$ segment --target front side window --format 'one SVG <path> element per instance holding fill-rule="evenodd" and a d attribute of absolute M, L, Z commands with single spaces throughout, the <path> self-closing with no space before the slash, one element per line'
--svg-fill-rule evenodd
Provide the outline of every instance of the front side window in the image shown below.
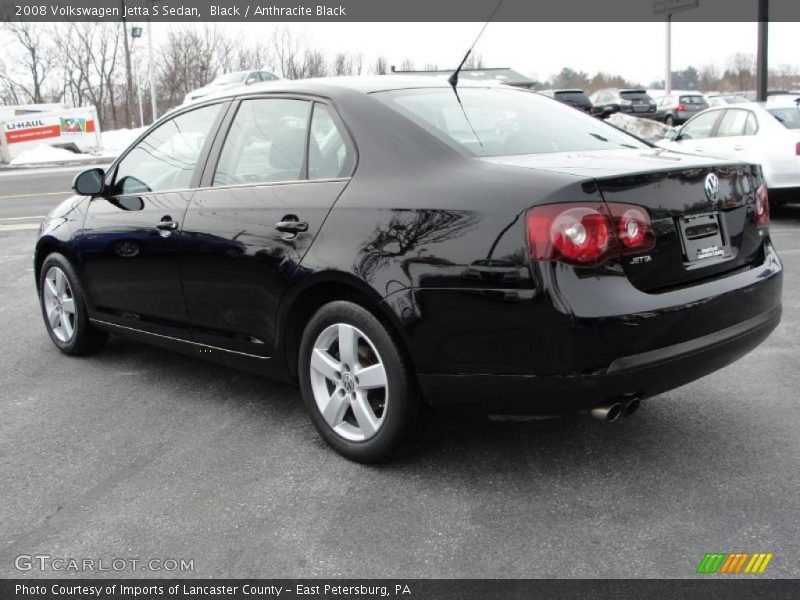
<path fill-rule="evenodd" d="M 323 179 L 345 177 L 349 175 L 352 170 L 354 158 L 353 153 L 348 146 L 345 136 L 334 119 L 330 108 L 322 104 L 317 103 L 314 108 L 309 141 L 308 170 L 308 179 Z"/>
<path fill-rule="evenodd" d="M 454 148 L 473 156 L 490 156 L 631 148 L 647 148 L 646 144 L 598 120 L 560 103 L 553 102 L 534 93 L 506 88 L 463 88 L 458 90 L 458 98 L 451 87 L 398 90 L 374 93 L 375 97 Z"/>
<path fill-rule="evenodd" d="M 303 177 L 306 137 L 311 102 L 304 100 L 271 98 L 243 100 L 236 114 L 222 149 L 213 181 L 214 186 L 232 185 L 248 183 L 263 183 L 298 180 Z"/>
<path fill-rule="evenodd" d="M 115 179 L 112 187 L 114 195 L 140 194 L 188 188 L 207 138 L 222 107 L 221 103 L 186 112 L 173 118 L 156 127 L 127 154 L 117 166 Z"/>
<path fill-rule="evenodd" d="M 695 139 L 704 139 L 710 137 L 712 131 L 716 122 L 719 117 L 719 111 L 713 111 L 699 115 L 687 123 L 681 131 L 680 140 Z"/>

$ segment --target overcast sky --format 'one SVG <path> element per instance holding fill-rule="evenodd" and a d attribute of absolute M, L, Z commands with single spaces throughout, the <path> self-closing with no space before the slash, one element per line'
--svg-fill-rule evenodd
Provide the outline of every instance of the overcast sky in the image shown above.
<path fill-rule="evenodd" d="M 542 81 L 565 66 L 591 73 L 601 70 L 620 74 L 631 80 L 646 85 L 652 81 L 663 79 L 665 54 L 665 23 L 501 23 L 490 23 L 476 49 L 487 66 L 510 67 Z M 363 53 L 366 65 L 372 63 L 381 54 L 398 67 L 405 58 L 410 58 L 419 69 L 429 62 L 443 68 L 455 66 L 480 29 L 481 23 L 287 23 L 287 27 L 304 36 L 307 43 L 330 54 L 343 50 Z M 757 23 L 709 23 L 675 22 L 673 26 L 673 70 L 710 63 L 724 67 L 728 57 L 737 52 L 756 53 Z M 771 23 L 770 28 L 770 65 L 791 64 L 800 65 L 800 23 Z M 253 39 L 269 30 L 269 25 L 236 23 L 221 26 Z M 154 38 L 173 25 L 158 22 Z"/>

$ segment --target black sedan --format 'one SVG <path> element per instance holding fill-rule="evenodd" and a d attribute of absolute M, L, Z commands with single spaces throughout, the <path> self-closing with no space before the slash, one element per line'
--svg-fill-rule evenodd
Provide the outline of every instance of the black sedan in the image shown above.
<path fill-rule="evenodd" d="M 55 346 L 70 356 L 99 352 L 111 332 L 262 374 L 298 382 L 312 421 L 326 441 L 341 454 L 364 463 L 384 460 L 417 425 L 424 407 L 498 415 L 557 415 L 584 410 L 608 421 L 634 411 L 640 400 L 680 386 L 733 362 L 763 341 L 780 320 L 782 267 L 769 236 L 767 195 L 758 166 L 683 155 L 652 147 L 600 121 L 538 94 L 506 87 L 462 84 L 455 90 L 443 81 L 384 76 L 372 79 L 281 81 L 233 90 L 171 113 L 148 130 L 105 171 L 92 168 L 75 178 L 76 194 L 44 219 L 35 250 L 36 282 L 46 328 Z"/>

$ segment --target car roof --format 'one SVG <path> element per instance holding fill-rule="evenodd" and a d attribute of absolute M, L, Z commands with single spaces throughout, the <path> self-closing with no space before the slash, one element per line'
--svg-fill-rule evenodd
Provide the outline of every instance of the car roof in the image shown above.
<path fill-rule="evenodd" d="M 338 92 L 354 91 L 367 94 L 382 91 L 424 88 L 450 88 L 446 77 L 376 75 L 378 76 L 353 76 L 317 78 L 293 80 L 279 80 L 235 86 L 211 95 L 203 97 L 203 101 L 220 98 L 262 93 L 290 93 L 334 95 Z M 490 81 L 459 81 L 458 88 L 497 88 L 520 89 Z"/>

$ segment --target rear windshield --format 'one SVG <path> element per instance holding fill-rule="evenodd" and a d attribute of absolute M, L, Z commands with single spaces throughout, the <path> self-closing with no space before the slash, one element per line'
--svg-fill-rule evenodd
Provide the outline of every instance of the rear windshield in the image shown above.
<path fill-rule="evenodd" d="M 785 127 L 789 129 L 800 129 L 800 107 L 786 107 L 784 108 L 769 108 L 768 111 Z"/>
<path fill-rule="evenodd" d="M 471 156 L 491 156 L 631 148 L 647 148 L 646 144 L 633 137 L 575 109 L 534 93 L 504 87 L 490 88 L 460 88 L 457 96 L 451 87 L 387 91 L 375 93 L 375 97 L 407 117 L 449 145 Z"/>
<path fill-rule="evenodd" d="M 699 95 L 687 95 L 685 96 L 680 96 L 678 101 L 682 104 L 703 105 L 707 104 L 707 103 L 704 97 Z"/>
<path fill-rule="evenodd" d="M 585 105 L 589 106 L 590 102 L 588 98 L 583 92 L 565 91 L 555 92 L 555 95 L 559 100 L 581 105 Z"/>
<path fill-rule="evenodd" d="M 645 101 L 650 102 L 651 100 L 650 96 L 644 91 L 638 90 L 631 90 L 627 91 L 621 91 L 620 94 L 621 97 L 627 100 L 636 101 Z"/>

